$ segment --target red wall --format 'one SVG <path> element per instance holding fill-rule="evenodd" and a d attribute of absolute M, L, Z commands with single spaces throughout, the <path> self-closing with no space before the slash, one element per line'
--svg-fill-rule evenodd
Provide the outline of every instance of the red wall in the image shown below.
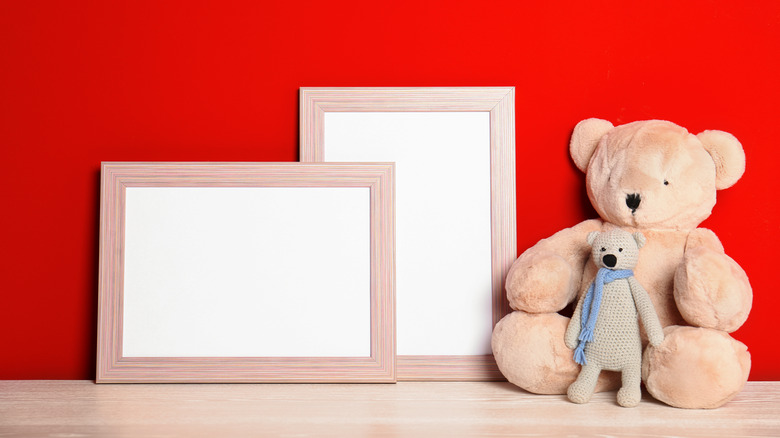
<path fill-rule="evenodd" d="M 780 2 L 715 0 L 702 2 L 572 2 L 398 1 L 388 2 L 140 1 L 46 2 L 17 0 L 0 2 L 0 231 L 0 379 L 93 379 L 96 332 L 99 162 L 121 160 L 296 161 L 299 86 L 516 86 L 518 241 L 520 249 L 594 214 L 583 198 L 583 179 L 567 157 L 567 141 L 578 120 L 595 115 L 619 123 L 648 118 L 667 118 L 692 130 L 719 129 L 732 132 L 744 143 L 748 172 L 736 186 L 721 193 L 713 215 L 704 225 L 717 231 L 727 250 L 747 271 L 754 288 L 754 307 L 748 322 L 734 336 L 747 344 L 753 354 L 752 380 L 780 379 L 776 318 L 780 302 L 771 248 L 780 248 L 777 205 L 779 148 L 773 132 L 780 120 Z"/>

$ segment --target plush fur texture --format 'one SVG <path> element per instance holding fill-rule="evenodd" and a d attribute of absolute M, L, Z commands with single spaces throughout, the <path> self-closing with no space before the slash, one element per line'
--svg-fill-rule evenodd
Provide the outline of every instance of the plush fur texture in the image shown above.
<path fill-rule="evenodd" d="M 710 215 L 716 201 L 716 191 L 732 186 L 745 171 L 743 148 L 733 135 L 720 131 L 706 131 L 695 136 L 673 123 L 655 120 L 635 122 L 615 127 L 608 121 L 589 118 L 576 125 L 569 148 L 575 165 L 586 173 L 587 194 L 601 218 L 585 221 L 541 241 L 521 254 L 510 269 L 506 281 L 507 297 L 515 312 L 498 322 L 493 335 L 493 350 L 499 367 L 509 381 L 533 393 L 565 393 L 578 374 L 571 350 L 562 343 L 568 319 L 557 314 L 581 295 L 597 274 L 586 239 L 588 233 L 619 228 L 632 233 L 639 231 L 647 238 L 634 271 L 636 280 L 646 288 L 667 336 L 659 346 L 647 346 L 643 368 L 644 381 L 650 394 L 670 405 L 689 408 L 713 408 L 728 402 L 744 385 L 750 368 L 750 356 L 745 346 L 727 335 L 744 324 L 752 304 L 752 291 L 745 271 L 725 253 L 715 233 L 697 226 Z M 602 373 L 596 390 L 614 389 L 620 384 L 614 373 Z"/>
<path fill-rule="evenodd" d="M 742 388 L 748 377 L 751 363 L 747 347 L 724 332 L 712 329 L 684 326 L 670 326 L 664 329 L 665 337 L 664 341 L 659 347 L 649 347 L 645 350 L 643 364 L 643 379 L 655 398 L 668 404 L 683 408 L 717 408 L 733 398 Z"/>

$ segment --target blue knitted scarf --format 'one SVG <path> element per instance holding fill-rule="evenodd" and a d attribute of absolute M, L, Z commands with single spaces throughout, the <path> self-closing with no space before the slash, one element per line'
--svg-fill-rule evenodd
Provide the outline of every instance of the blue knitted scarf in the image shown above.
<path fill-rule="evenodd" d="M 574 357 L 575 362 L 581 365 L 587 364 L 584 352 L 586 344 L 593 341 L 593 333 L 602 300 L 603 285 L 612 281 L 633 276 L 633 270 L 614 270 L 607 268 L 600 268 L 593 283 L 590 286 L 586 294 L 581 310 L 581 331 L 579 337 L 579 343 L 575 350 Z"/>

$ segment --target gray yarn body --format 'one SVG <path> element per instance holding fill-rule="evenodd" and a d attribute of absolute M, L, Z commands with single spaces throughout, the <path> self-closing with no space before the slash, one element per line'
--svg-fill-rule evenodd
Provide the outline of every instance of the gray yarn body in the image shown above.
<path fill-rule="evenodd" d="M 569 387 L 568 396 L 572 401 L 583 403 L 589 400 L 595 389 L 600 371 L 605 370 L 621 372 L 622 386 L 618 394 L 618 403 L 623 406 L 635 406 L 641 398 L 641 379 L 642 343 L 639 324 L 641 320 L 648 332 L 655 336 L 662 336 L 662 329 L 648 294 L 633 276 L 623 279 L 618 279 L 604 285 L 600 310 L 595 324 L 593 341 L 587 344 L 584 351 L 587 362 L 582 368 L 576 381 Z M 580 332 L 580 326 L 584 293 L 578 304 L 566 333 L 567 344 L 575 345 Z"/>
<path fill-rule="evenodd" d="M 604 370 L 621 371 L 625 368 L 641 364 L 642 346 L 639 327 L 638 313 L 628 279 L 618 279 L 604 285 L 601 307 L 594 329 L 594 340 L 586 345 L 584 352 L 589 365 L 595 365 Z"/>

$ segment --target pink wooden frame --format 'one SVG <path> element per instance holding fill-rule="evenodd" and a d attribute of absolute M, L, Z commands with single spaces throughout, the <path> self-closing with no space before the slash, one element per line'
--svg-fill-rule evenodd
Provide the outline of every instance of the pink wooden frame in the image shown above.
<path fill-rule="evenodd" d="M 394 165 L 388 164 L 211 163 L 102 163 L 100 250 L 99 308 L 97 367 L 97 383 L 141 382 L 395 382 L 394 278 L 394 224 L 393 184 Z M 123 261 L 125 194 L 128 187 L 364 187 L 370 188 L 370 213 L 371 269 L 370 302 L 371 357 L 171 357 L 167 358 L 123 357 L 122 349 L 123 285 Z"/>
<path fill-rule="evenodd" d="M 440 87 L 434 88 L 300 88 L 300 159 L 304 162 L 323 161 L 324 119 L 326 112 L 423 112 L 427 111 L 446 112 L 489 112 L 490 122 L 491 186 L 491 221 L 493 326 L 510 311 L 504 290 L 504 281 L 509 268 L 516 257 L 515 164 L 514 87 Z M 397 359 L 398 380 L 504 380 L 492 356 L 417 356 L 399 355 Z"/>

